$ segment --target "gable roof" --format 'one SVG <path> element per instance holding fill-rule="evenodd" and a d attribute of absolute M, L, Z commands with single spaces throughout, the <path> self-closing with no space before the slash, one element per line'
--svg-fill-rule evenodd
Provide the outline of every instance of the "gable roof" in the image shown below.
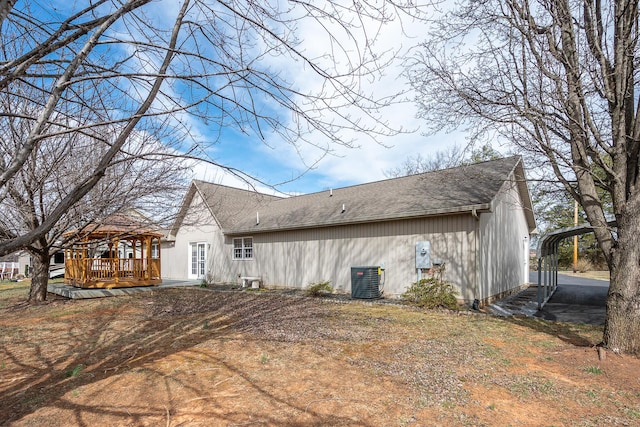
<path fill-rule="evenodd" d="M 207 209 L 220 228 L 224 230 L 232 229 L 236 222 L 251 212 L 255 213 L 255 209 L 272 201 L 281 199 L 280 197 L 268 195 L 262 193 L 230 187 L 198 180 L 194 180 L 191 185 L 184 199 L 179 212 L 169 234 L 169 238 L 175 237 L 176 233 L 183 222 L 187 212 L 196 194 L 200 196 L 204 202 Z"/>
<path fill-rule="evenodd" d="M 520 155 L 502 159 L 353 186 L 287 198 L 278 198 L 251 206 L 245 205 L 244 209 L 235 211 L 236 216 L 233 221 L 222 227 L 224 232 L 231 235 L 248 234 L 279 230 L 287 230 L 431 216 L 468 212 L 488 212 L 492 210 L 492 203 L 507 180 L 516 179 L 530 231 L 535 230 L 535 221 Z M 214 214 L 219 219 L 230 213 L 213 210 Z"/>

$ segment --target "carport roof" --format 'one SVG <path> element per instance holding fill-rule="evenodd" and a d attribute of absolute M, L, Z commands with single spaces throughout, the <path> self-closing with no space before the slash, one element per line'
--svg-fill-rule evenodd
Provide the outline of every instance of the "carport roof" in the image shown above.
<path fill-rule="evenodd" d="M 578 226 L 570 227 L 558 230 L 547 234 L 541 238 L 538 244 L 537 256 L 540 258 L 555 253 L 557 245 L 561 240 L 571 237 L 588 233 L 593 232 L 594 228 L 591 224 L 584 224 Z M 607 222 L 606 226 L 610 228 L 617 227 L 617 222 L 614 220 Z"/>

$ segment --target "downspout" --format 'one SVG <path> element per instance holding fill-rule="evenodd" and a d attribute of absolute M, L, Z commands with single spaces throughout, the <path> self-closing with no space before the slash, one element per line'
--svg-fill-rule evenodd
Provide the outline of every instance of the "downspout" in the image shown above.
<path fill-rule="evenodd" d="M 479 256 L 478 252 L 479 228 L 480 216 L 475 207 L 471 212 L 472 215 L 475 220 L 474 239 L 474 272 L 473 276 L 474 298 L 476 300 L 481 300 L 478 297 L 478 290 L 479 262 L 478 258 Z M 476 302 L 474 301 L 474 307 Z"/>

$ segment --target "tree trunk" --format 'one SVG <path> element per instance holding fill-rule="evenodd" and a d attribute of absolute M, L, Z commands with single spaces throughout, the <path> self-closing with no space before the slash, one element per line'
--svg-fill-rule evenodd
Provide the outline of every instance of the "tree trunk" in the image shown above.
<path fill-rule="evenodd" d="M 32 277 L 28 301 L 31 304 L 37 304 L 45 301 L 47 294 L 47 288 L 49 277 L 50 256 L 48 252 L 43 252 L 41 253 L 33 253 L 33 268 Z"/>
<path fill-rule="evenodd" d="M 637 241 L 640 231 L 640 216 L 635 212 L 628 211 L 618 217 L 618 239 L 617 244 L 613 251 L 610 264 L 610 284 L 607 301 L 607 312 L 604 331 L 603 343 L 605 347 L 615 352 L 640 355 L 640 246 Z"/>

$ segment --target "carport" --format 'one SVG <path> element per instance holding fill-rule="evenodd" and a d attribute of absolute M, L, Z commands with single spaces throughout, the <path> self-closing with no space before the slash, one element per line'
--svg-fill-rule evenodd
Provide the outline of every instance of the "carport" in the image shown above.
<path fill-rule="evenodd" d="M 539 241 L 537 250 L 538 264 L 538 277 L 537 298 L 538 310 L 541 310 L 551 297 L 556 290 L 558 285 L 558 244 L 564 239 L 593 232 L 593 226 L 589 225 L 584 225 L 566 228 L 552 232 L 546 235 Z M 614 221 L 608 221 L 607 227 L 616 227 L 617 223 Z"/>

